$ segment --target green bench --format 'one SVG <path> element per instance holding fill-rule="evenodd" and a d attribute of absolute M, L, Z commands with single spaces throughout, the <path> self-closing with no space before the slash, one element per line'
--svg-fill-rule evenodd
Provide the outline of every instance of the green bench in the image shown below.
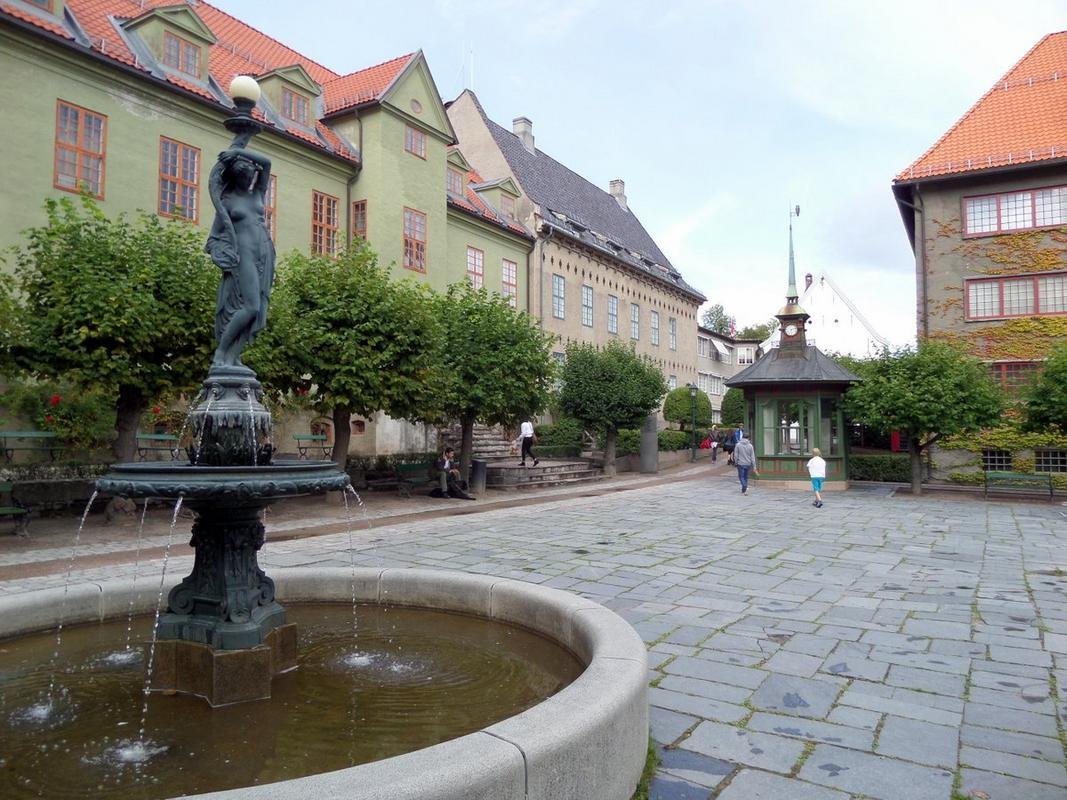
<path fill-rule="evenodd" d="M 26 536 L 30 511 L 13 498 L 12 494 L 14 486 L 12 482 L 0 482 L 0 518 L 5 518 L 13 520 L 15 524 L 14 533 L 21 536 Z"/>
<path fill-rule="evenodd" d="M 327 444 L 327 436 L 324 434 L 294 434 L 293 438 L 296 444 L 300 458 L 307 460 L 309 449 L 318 448 L 322 450 L 323 458 L 329 458 L 332 451 L 332 445 Z"/>
<path fill-rule="evenodd" d="M 1002 471 L 985 471 L 984 476 L 984 497 L 988 497 L 989 491 L 1010 491 L 1017 490 L 1043 493 L 1047 491 L 1051 503 L 1054 498 L 1054 489 L 1051 474 L 1022 473 Z"/>
<path fill-rule="evenodd" d="M 410 497 L 412 490 L 417 487 L 437 483 L 436 470 L 432 461 L 414 463 L 399 464 L 394 467 L 392 476 L 382 478 L 378 478 L 367 481 L 368 488 L 375 489 L 386 489 L 395 487 L 401 496 Z"/>
<path fill-rule="evenodd" d="M 50 460 L 54 460 L 57 453 L 61 452 L 65 448 L 54 432 L 40 431 L 0 431 L 0 447 L 7 461 L 12 462 L 17 452 L 48 452 Z"/>
<path fill-rule="evenodd" d="M 139 432 L 136 436 L 136 443 L 139 461 L 146 461 L 150 452 L 163 451 L 169 452 L 172 460 L 179 460 L 179 437 L 171 434 L 148 434 Z"/>

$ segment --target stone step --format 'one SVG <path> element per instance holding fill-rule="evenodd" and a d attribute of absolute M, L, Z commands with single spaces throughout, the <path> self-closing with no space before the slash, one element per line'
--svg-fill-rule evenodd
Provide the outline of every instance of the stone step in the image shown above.
<path fill-rule="evenodd" d="M 522 467 L 512 459 L 506 462 L 499 462 L 489 465 L 487 469 L 487 486 L 495 488 L 512 488 L 555 485 L 584 482 L 598 480 L 602 477 L 602 468 L 598 465 L 585 461 L 560 461 L 542 462 L 536 467 L 530 466 Z"/>
<path fill-rule="evenodd" d="M 599 482 L 605 478 L 600 472 L 595 474 L 578 477 L 562 478 L 547 476 L 545 480 L 528 481 L 517 483 L 507 483 L 495 484 L 487 482 L 487 488 L 509 491 L 517 491 L 571 485 L 578 485 Z"/>

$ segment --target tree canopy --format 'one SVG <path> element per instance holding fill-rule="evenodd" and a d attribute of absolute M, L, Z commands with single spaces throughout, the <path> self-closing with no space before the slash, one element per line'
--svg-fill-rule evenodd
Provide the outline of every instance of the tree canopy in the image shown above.
<path fill-rule="evenodd" d="M 743 391 L 738 388 L 728 388 L 724 395 L 721 404 L 721 424 L 729 426 L 735 426 L 744 421 L 744 400 Z"/>
<path fill-rule="evenodd" d="M 542 330 L 531 317 L 510 307 L 507 299 L 482 289 L 475 290 L 466 281 L 452 285 L 445 294 L 436 296 L 433 314 L 440 324 L 443 343 L 438 359 L 439 372 L 435 379 L 432 409 L 441 419 L 458 419 L 462 425 L 461 474 L 468 474 L 475 422 L 509 425 L 535 415 L 547 405 L 555 372 L 550 350 L 556 336 Z"/>
<path fill-rule="evenodd" d="M 3 285 L 0 309 L 7 308 L 14 318 L 4 325 L 8 361 L 23 372 L 54 380 L 66 380 L 81 388 L 101 387 L 112 396 L 116 409 L 114 455 L 122 461 L 133 458 L 137 428 L 142 413 L 153 399 L 169 393 L 192 390 L 206 375 L 213 341 L 212 326 L 217 272 L 204 253 L 199 231 L 187 223 L 141 213 L 131 220 L 125 214 L 111 220 L 87 195 L 77 204 L 68 199 L 46 201 L 47 224 L 26 231 L 27 242 L 15 250 L 14 280 Z"/>
<path fill-rule="evenodd" d="M 701 323 L 704 327 L 722 335 L 732 336 L 736 328 L 736 321 L 734 317 L 727 314 L 724 308 L 721 304 L 716 304 L 711 306 L 703 312 L 701 319 Z"/>
<path fill-rule="evenodd" d="M 605 471 L 610 475 L 614 469 L 615 445 L 619 428 L 639 427 L 650 413 L 655 410 L 667 390 L 666 382 L 658 368 L 646 357 L 637 356 L 632 344 L 629 348 L 613 340 L 601 350 L 590 344 L 572 343 L 567 346 L 559 402 L 561 411 L 581 421 L 588 428 L 605 431 Z"/>
<path fill-rule="evenodd" d="M 736 332 L 735 339 L 753 340 L 764 341 L 779 327 L 779 322 L 775 316 L 763 323 L 751 324 Z"/>
<path fill-rule="evenodd" d="M 1058 344 L 1046 361 L 1040 374 L 1027 388 L 1025 402 L 1026 412 L 1025 429 L 1032 431 L 1039 431 L 1055 426 L 1063 433 L 1067 433 L 1067 342 Z"/>
<path fill-rule="evenodd" d="M 679 423 L 683 430 L 691 429 L 693 422 L 693 408 L 695 404 L 695 420 L 697 428 L 710 426 L 712 419 L 712 408 L 710 399 L 706 393 L 698 390 L 694 399 L 690 395 L 690 390 L 688 386 L 682 386 L 667 393 L 663 406 L 663 416 L 666 421 Z"/>
<path fill-rule="evenodd" d="M 335 257 L 290 253 L 279 266 L 269 322 L 246 356 L 246 360 L 273 389 L 305 391 L 314 385 L 316 405 L 332 414 L 334 425 L 334 459 L 342 468 L 347 457 L 353 413 L 368 417 L 380 409 L 397 418 L 421 418 L 426 406 L 432 374 L 436 368 L 440 329 L 433 312 L 428 288 L 408 281 L 393 282 L 366 243 L 358 242 Z"/>
<path fill-rule="evenodd" d="M 917 494 L 921 492 L 922 467 L 921 454 L 942 436 L 978 429 L 995 423 L 999 417 L 1002 401 L 1000 392 L 982 363 L 954 346 L 926 340 L 915 350 L 908 348 L 854 364 L 863 381 L 851 387 L 845 395 L 846 410 L 853 420 L 884 431 L 896 430 L 907 436 L 912 468 L 912 491 Z"/>

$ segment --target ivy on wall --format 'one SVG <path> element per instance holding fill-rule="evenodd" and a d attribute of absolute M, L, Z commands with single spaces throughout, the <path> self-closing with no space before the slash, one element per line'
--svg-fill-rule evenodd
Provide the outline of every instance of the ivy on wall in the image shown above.
<path fill-rule="evenodd" d="M 1038 448 L 1067 449 L 1067 434 L 1052 430 L 1037 432 L 1024 432 L 1019 424 L 1012 419 L 998 426 L 975 433 L 960 434 L 942 438 L 938 444 L 943 449 L 965 450 L 979 454 L 986 449 L 1002 450 L 1014 452 Z"/>

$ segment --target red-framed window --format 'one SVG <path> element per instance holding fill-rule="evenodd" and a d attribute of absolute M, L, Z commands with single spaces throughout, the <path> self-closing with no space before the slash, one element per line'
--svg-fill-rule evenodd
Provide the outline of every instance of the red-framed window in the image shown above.
<path fill-rule="evenodd" d="M 367 239 L 367 200 L 359 200 L 352 203 L 352 231 L 354 236 L 364 240 Z"/>
<path fill-rule="evenodd" d="M 159 196 L 158 213 L 163 216 L 180 217 L 196 222 L 199 218 L 200 149 L 166 137 L 160 137 Z"/>
<path fill-rule="evenodd" d="M 427 241 L 426 214 L 406 207 L 404 211 L 403 230 L 404 268 L 422 272 L 426 272 L 426 247 Z"/>
<path fill-rule="evenodd" d="M 97 198 L 102 199 L 104 195 L 105 160 L 107 117 L 98 113 L 57 99 L 57 108 L 54 165 L 54 187 L 65 191 L 78 192 L 84 188 Z"/>
<path fill-rule="evenodd" d="M 426 136 L 424 132 L 415 128 L 410 125 L 406 125 L 405 130 L 404 147 L 406 151 L 421 158 L 426 159 Z"/>
<path fill-rule="evenodd" d="M 1037 375 L 1041 368 L 1041 363 L 1029 361 L 1006 361 L 1004 362 L 993 362 L 989 366 L 993 378 L 1006 392 L 1015 392 L 1027 386 Z"/>
<path fill-rule="evenodd" d="M 269 184 L 264 199 L 264 220 L 272 241 L 276 241 L 277 191 L 277 175 L 271 174 Z"/>
<path fill-rule="evenodd" d="M 309 99 L 305 96 L 282 87 L 282 116 L 287 119 L 305 126 L 309 125 Z"/>
<path fill-rule="evenodd" d="M 313 191 L 312 226 L 312 236 L 311 249 L 313 254 L 334 255 L 337 251 L 339 225 L 338 216 L 338 198 L 318 191 Z"/>
<path fill-rule="evenodd" d="M 965 280 L 965 319 L 976 320 L 1037 315 L 1054 315 L 1067 313 L 1067 272 L 1020 275 L 969 279 Z"/>
<path fill-rule="evenodd" d="M 465 191 L 464 184 L 465 182 L 463 174 L 458 170 L 450 168 L 447 169 L 446 187 L 447 193 L 455 195 L 462 196 Z"/>
<path fill-rule="evenodd" d="M 166 66 L 196 78 L 200 78 L 201 72 L 200 66 L 201 54 L 201 47 L 168 31 L 164 31 L 163 62 Z"/>
<path fill-rule="evenodd" d="M 502 295 L 508 299 L 509 305 L 513 308 L 517 307 L 517 263 L 507 259 L 502 259 Z"/>
<path fill-rule="evenodd" d="M 509 195 L 501 194 L 501 212 L 504 218 L 509 221 L 513 221 L 515 218 L 515 199 Z"/>
<path fill-rule="evenodd" d="M 963 198 L 964 236 L 981 236 L 1022 230 L 1059 227 L 1067 225 L 1067 185 Z"/>
<path fill-rule="evenodd" d="M 480 289 L 484 286 L 484 252 L 468 245 L 467 250 L 467 276 L 475 290 Z"/>

